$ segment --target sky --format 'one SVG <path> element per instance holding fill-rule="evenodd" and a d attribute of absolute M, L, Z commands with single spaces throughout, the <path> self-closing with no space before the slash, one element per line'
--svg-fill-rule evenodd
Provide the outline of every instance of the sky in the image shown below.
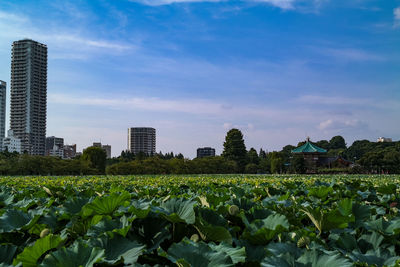
<path fill-rule="evenodd" d="M 400 0 L 162 0 L 99 0 L 95 1 L 71 0 L 1 0 L 0 6 L 0 79 L 10 83 L 11 47 L 13 41 L 29 38 L 48 45 L 48 73 L 47 136 L 63 137 L 66 144 L 77 144 L 79 151 L 95 142 L 112 145 L 112 156 L 117 156 L 127 148 L 127 128 L 132 127 L 155 127 L 157 132 L 157 151 L 181 153 L 190 158 L 195 157 L 197 148 L 208 146 L 216 148 L 216 154 L 222 153 L 226 132 L 233 127 L 243 132 L 247 149 L 281 150 L 287 144 L 296 145 L 308 136 L 315 141 L 342 135 L 350 146 L 354 140 L 366 139 L 373 141 L 382 136 L 400 140 Z M 9 126 L 9 100 L 7 110 L 7 129 Z"/>

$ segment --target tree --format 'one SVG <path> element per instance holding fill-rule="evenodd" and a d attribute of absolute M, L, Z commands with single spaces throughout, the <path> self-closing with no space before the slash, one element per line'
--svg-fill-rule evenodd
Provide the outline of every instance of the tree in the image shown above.
<path fill-rule="evenodd" d="M 82 154 L 81 160 L 86 163 L 88 163 L 88 167 L 96 169 L 101 173 L 105 173 L 106 160 L 107 156 L 105 151 L 101 148 L 97 147 L 89 147 L 84 150 Z"/>
<path fill-rule="evenodd" d="M 263 159 L 267 158 L 267 154 L 266 151 L 265 151 L 261 148 L 260 147 L 259 156 L 260 160 Z"/>
<path fill-rule="evenodd" d="M 259 166 L 258 164 L 259 170 L 262 173 L 271 173 L 271 165 L 270 158 L 267 156 L 266 158 L 262 158 L 260 161 Z"/>
<path fill-rule="evenodd" d="M 271 173 L 282 173 L 284 168 L 284 158 L 283 153 L 274 151 L 274 152 L 269 153 L 268 156 L 270 160 L 271 168 Z"/>
<path fill-rule="evenodd" d="M 284 163 L 286 163 L 290 162 L 290 160 L 292 156 L 292 150 L 296 148 L 297 147 L 295 147 L 291 145 L 287 145 L 282 148 L 281 153 L 283 155 L 283 159 Z"/>
<path fill-rule="evenodd" d="M 253 148 L 252 148 L 248 151 L 247 155 L 248 159 L 248 163 L 256 164 L 256 166 L 259 162 L 259 157 L 256 150 Z"/>
<path fill-rule="evenodd" d="M 321 140 L 315 143 L 318 147 L 328 150 L 330 147 L 330 143 L 326 140 Z"/>
<path fill-rule="evenodd" d="M 250 163 L 246 165 L 245 168 L 245 173 L 250 174 L 256 174 L 258 171 L 258 167 L 257 165 L 253 163 Z"/>
<path fill-rule="evenodd" d="M 222 154 L 223 157 L 229 160 L 235 161 L 237 163 L 239 171 L 243 173 L 246 163 L 246 157 L 247 153 L 243 138 L 243 135 L 240 130 L 236 129 L 232 129 L 227 132 L 227 133 L 224 144 L 224 150 Z"/>
<path fill-rule="evenodd" d="M 291 160 L 291 171 L 297 173 L 297 174 L 301 174 L 305 173 L 307 169 L 306 166 L 305 161 L 303 155 L 294 155 Z"/>
<path fill-rule="evenodd" d="M 344 138 L 341 136 L 333 136 L 329 142 L 329 149 L 345 149 L 347 148 L 346 145 Z"/>

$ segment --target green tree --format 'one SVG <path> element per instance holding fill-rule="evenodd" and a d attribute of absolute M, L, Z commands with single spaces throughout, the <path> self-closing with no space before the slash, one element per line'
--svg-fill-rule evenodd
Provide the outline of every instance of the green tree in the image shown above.
<path fill-rule="evenodd" d="M 283 157 L 284 163 L 289 163 L 292 156 L 292 150 L 296 148 L 297 147 L 295 147 L 291 145 L 287 145 L 285 146 L 284 146 L 280 152 L 281 153 Z"/>
<path fill-rule="evenodd" d="M 243 172 L 246 164 L 246 157 L 247 153 L 243 138 L 243 136 L 240 130 L 236 129 L 232 129 L 227 132 L 227 133 L 224 144 L 224 150 L 222 154 L 223 157 L 229 160 L 235 161 L 236 162 L 240 172 Z"/>
<path fill-rule="evenodd" d="M 87 163 L 89 167 L 98 170 L 101 174 L 105 173 L 106 161 L 106 157 L 107 157 L 106 153 L 102 148 L 96 147 L 89 147 L 84 150 L 82 154 L 81 159 L 84 163 Z"/>
<path fill-rule="evenodd" d="M 258 171 L 258 165 L 253 163 L 250 163 L 246 165 L 245 168 L 245 173 L 250 174 L 256 174 Z"/>
<path fill-rule="evenodd" d="M 256 150 L 253 148 L 252 148 L 248 151 L 247 155 L 248 159 L 248 163 L 255 164 L 256 166 L 259 162 L 259 160 L 260 160 Z"/>
<path fill-rule="evenodd" d="M 325 140 L 321 140 L 315 143 L 318 147 L 328 150 L 329 148 L 330 150 L 330 145 L 329 141 Z"/>
<path fill-rule="evenodd" d="M 329 149 L 344 149 L 348 148 L 346 146 L 345 139 L 341 136 L 333 136 L 329 142 Z"/>
<path fill-rule="evenodd" d="M 271 173 L 282 173 L 284 169 L 284 157 L 283 153 L 277 152 L 275 151 L 270 153 L 269 152 L 268 156 L 270 160 L 271 168 Z"/>
<path fill-rule="evenodd" d="M 294 155 L 291 159 L 291 171 L 298 174 L 302 174 L 306 172 L 306 170 L 307 170 L 305 161 L 303 155 Z"/>
<path fill-rule="evenodd" d="M 259 156 L 260 160 L 263 159 L 267 158 L 267 154 L 266 151 L 265 151 L 261 148 L 260 147 Z"/>
<path fill-rule="evenodd" d="M 271 165 L 270 158 L 267 156 L 266 158 L 262 158 L 260 161 L 259 166 L 258 164 L 259 170 L 260 172 L 265 173 L 271 173 Z"/>

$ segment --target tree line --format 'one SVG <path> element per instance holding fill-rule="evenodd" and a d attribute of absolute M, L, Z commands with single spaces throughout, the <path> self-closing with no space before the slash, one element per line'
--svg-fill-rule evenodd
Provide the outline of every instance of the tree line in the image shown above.
<path fill-rule="evenodd" d="M 297 146 L 287 145 L 280 151 L 267 152 L 262 149 L 258 151 L 254 148 L 246 149 L 242 132 L 237 129 L 232 129 L 226 133 L 223 152 L 220 156 L 190 159 L 185 158 L 182 154 L 176 154 L 172 152 L 164 154 L 160 152 L 154 155 L 147 155 L 143 153 L 134 154 L 123 150 L 120 156 L 110 159 L 106 159 L 106 153 L 101 148 L 91 147 L 84 150 L 81 156 L 66 160 L 54 157 L 34 156 L 23 154 L 4 152 L 0 152 L 0 175 L 87 175 L 104 174 L 117 175 L 140 174 L 216 174 L 239 173 L 259 174 L 276 173 L 307 173 L 307 166 L 302 155 L 295 155 L 290 151 L 306 142 L 299 142 Z M 351 146 L 347 147 L 345 140 L 342 136 L 335 136 L 329 140 L 321 140 L 314 143 L 316 145 L 327 150 L 326 157 L 332 157 L 339 156 L 354 163 L 348 168 L 335 168 L 335 166 L 322 166 L 316 170 L 320 173 L 333 173 L 337 172 L 348 173 L 400 173 L 400 142 L 389 142 L 379 143 L 366 140 L 355 141 Z"/>

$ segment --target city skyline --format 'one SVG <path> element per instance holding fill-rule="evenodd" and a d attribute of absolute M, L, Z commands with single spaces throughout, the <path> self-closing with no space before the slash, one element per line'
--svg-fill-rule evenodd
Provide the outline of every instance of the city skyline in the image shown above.
<path fill-rule="evenodd" d="M 400 140 L 400 130 L 396 122 L 400 113 L 400 1 L 382 3 L 378 1 L 351 1 L 339 5 L 331 1 L 195 1 L 126 1 L 76 4 L 71 1 L 55 1 L 51 4 L 44 1 L 16 4 L 11 1 L 0 2 L 0 56 L 7 59 L 0 62 L 0 79 L 10 84 L 10 49 L 13 41 L 29 38 L 49 46 L 48 94 L 48 135 L 59 136 L 83 149 L 97 139 L 112 145 L 114 157 L 126 148 L 126 127 L 150 126 L 157 129 L 157 151 L 180 153 L 193 158 L 198 147 L 215 147 L 217 155 L 221 153 L 224 136 L 232 126 L 243 130 L 247 148 L 279 150 L 286 144 L 296 145 L 308 135 L 313 140 L 329 139 L 336 135 L 342 135 L 350 146 L 355 139 L 367 139 L 373 141 L 382 136 Z M 7 129 L 9 129 L 9 99 L 7 99 Z"/>

